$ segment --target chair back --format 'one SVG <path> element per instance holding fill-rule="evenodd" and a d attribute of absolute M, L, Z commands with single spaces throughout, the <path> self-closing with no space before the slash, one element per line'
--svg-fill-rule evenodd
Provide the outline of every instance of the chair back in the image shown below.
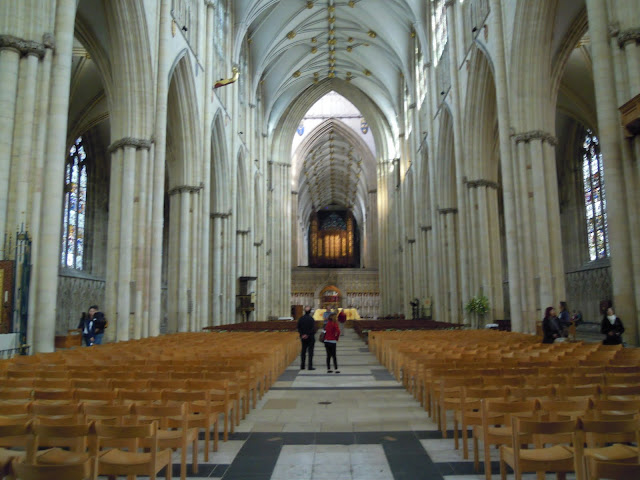
<path fill-rule="evenodd" d="M 14 459 L 11 465 L 12 472 L 16 480 L 49 480 L 53 479 L 76 480 L 83 480 L 91 478 L 91 464 L 92 460 L 88 460 L 81 464 L 67 465 L 44 465 L 27 463 Z"/>

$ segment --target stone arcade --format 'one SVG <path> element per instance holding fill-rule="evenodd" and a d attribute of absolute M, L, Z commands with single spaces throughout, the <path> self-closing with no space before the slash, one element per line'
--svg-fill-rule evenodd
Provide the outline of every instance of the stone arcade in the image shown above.
<path fill-rule="evenodd" d="M 232 0 L 3 0 L 0 4 L 0 237 L 2 245 L 2 332 L 19 330 L 18 315 L 28 312 L 27 342 L 35 353 L 54 350 L 54 336 L 76 327 L 80 313 L 97 302 L 111 321 L 104 340 L 112 342 L 241 321 L 290 316 L 292 304 L 319 302 L 324 287 L 338 287 L 344 305 L 353 304 L 371 317 L 411 313 L 411 300 L 430 301 L 437 320 L 477 324 L 463 309 L 470 298 L 481 293 L 489 299 L 490 311 L 483 321 L 510 319 L 513 331 L 532 333 L 546 306 L 565 300 L 587 320 L 599 321 L 601 302 L 612 302 L 627 327 L 626 341 L 637 345 L 640 296 L 639 128 L 640 95 L 640 6 L 636 0 Z M 31 270 L 10 267 L 24 252 L 16 232 L 29 234 Z M 311 236 L 328 212 L 338 212 L 332 230 Z M 318 269 L 308 267 L 313 251 L 330 264 Z M 253 310 L 240 310 L 238 295 L 249 296 Z M 352 255 L 347 263 L 332 260 L 337 253 Z M 12 298 L 13 283 L 24 287 Z"/>

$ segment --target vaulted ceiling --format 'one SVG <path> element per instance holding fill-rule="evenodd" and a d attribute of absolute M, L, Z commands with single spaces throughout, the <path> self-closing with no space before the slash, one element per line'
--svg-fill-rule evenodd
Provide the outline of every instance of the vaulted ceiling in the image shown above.
<path fill-rule="evenodd" d="M 241 47 L 246 36 L 249 46 L 249 53 L 253 71 L 251 82 L 255 94 L 260 88 L 269 124 L 274 125 L 289 105 L 311 85 L 329 79 L 340 79 L 352 83 L 373 101 L 388 119 L 394 119 L 400 110 L 401 88 L 403 79 L 411 79 L 409 72 L 415 37 L 425 46 L 424 22 L 426 2 L 422 0 L 234 0 L 235 17 L 238 21 L 237 48 Z"/>
<path fill-rule="evenodd" d="M 247 45 L 252 77 L 248 79 L 255 97 L 260 97 L 266 116 L 265 122 L 270 129 L 276 126 L 289 107 L 312 86 L 321 82 L 347 82 L 361 93 L 360 98 L 372 103 L 373 110 L 381 113 L 392 130 L 397 130 L 401 112 L 402 91 L 405 79 L 410 82 L 411 61 L 417 38 L 426 52 L 425 13 L 427 1 L 418 0 L 233 0 L 237 30 L 235 59 L 241 57 L 241 48 Z M 294 167 L 294 183 L 299 192 L 299 218 L 304 226 L 310 214 L 329 205 L 344 207 L 352 211 L 358 222 L 363 222 L 366 213 L 367 191 L 375 188 L 375 162 L 370 151 L 338 121 L 330 121 L 318 127 L 318 132 L 295 152 L 299 167 Z M 409 91 L 414 91 L 411 85 L 407 85 Z"/>

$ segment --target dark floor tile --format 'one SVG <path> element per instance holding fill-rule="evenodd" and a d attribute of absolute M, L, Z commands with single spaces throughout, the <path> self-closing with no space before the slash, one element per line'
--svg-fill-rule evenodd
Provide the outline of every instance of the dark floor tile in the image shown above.
<path fill-rule="evenodd" d="M 283 434 L 284 440 L 284 445 L 312 445 L 316 443 L 316 432 L 292 432 Z"/>
<path fill-rule="evenodd" d="M 350 445 L 355 443 L 355 434 L 348 432 L 317 432 L 316 435 L 316 445 L 328 445 L 335 444 Z"/>
<path fill-rule="evenodd" d="M 285 370 L 283 374 L 279 377 L 278 377 L 277 381 L 294 381 L 301 370 Z"/>
<path fill-rule="evenodd" d="M 193 472 L 190 455 L 189 455 L 187 459 L 188 462 L 187 467 L 187 477 L 210 477 L 215 470 L 221 472 L 220 475 L 212 475 L 215 476 L 221 476 L 226 470 L 229 466 L 228 464 L 223 465 L 221 464 L 198 464 L 198 473 Z M 172 468 L 172 473 L 174 478 L 180 478 L 181 465 L 178 463 L 173 463 Z"/>
<path fill-rule="evenodd" d="M 447 475 L 452 475 L 456 472 L 455 471 L 453 467 L 450 463 L 438 463 L 434 464 L 440 474 L 444 476 Z"/>

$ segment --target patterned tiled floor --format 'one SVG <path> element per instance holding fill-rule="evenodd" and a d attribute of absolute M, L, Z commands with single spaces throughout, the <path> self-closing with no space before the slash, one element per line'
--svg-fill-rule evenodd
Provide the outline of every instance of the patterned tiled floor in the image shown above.
<path fill-rule="evenodd" d="M 213 478 L 228 480 L 451 480 L 485 480 L 484 472 L 474 473 L 472 459 L 464 461 L 461 450 L 455 450 L 451 436 L 445 440 L 422 408 L 378 362 L 352 330 L 348 330 L 337 346 L 340 374 L 326 372 L 324 345 L 317 343 L 314 361 L 315 371 L 299 370 L 299 359 L 292 364 L 225 443 L 221 441 L 219 451 L 212 455 L 208 464 L 200 464 L 197 475 L 189 471 L 188 479 Z M 497 452 L 494 448 L 493 479 L 499 479 Z M 173 473 L 179 476 L 179 457 L 176 453 Z M 533 479 L 536 475 L 525 475 L 524 479 Z"/>

